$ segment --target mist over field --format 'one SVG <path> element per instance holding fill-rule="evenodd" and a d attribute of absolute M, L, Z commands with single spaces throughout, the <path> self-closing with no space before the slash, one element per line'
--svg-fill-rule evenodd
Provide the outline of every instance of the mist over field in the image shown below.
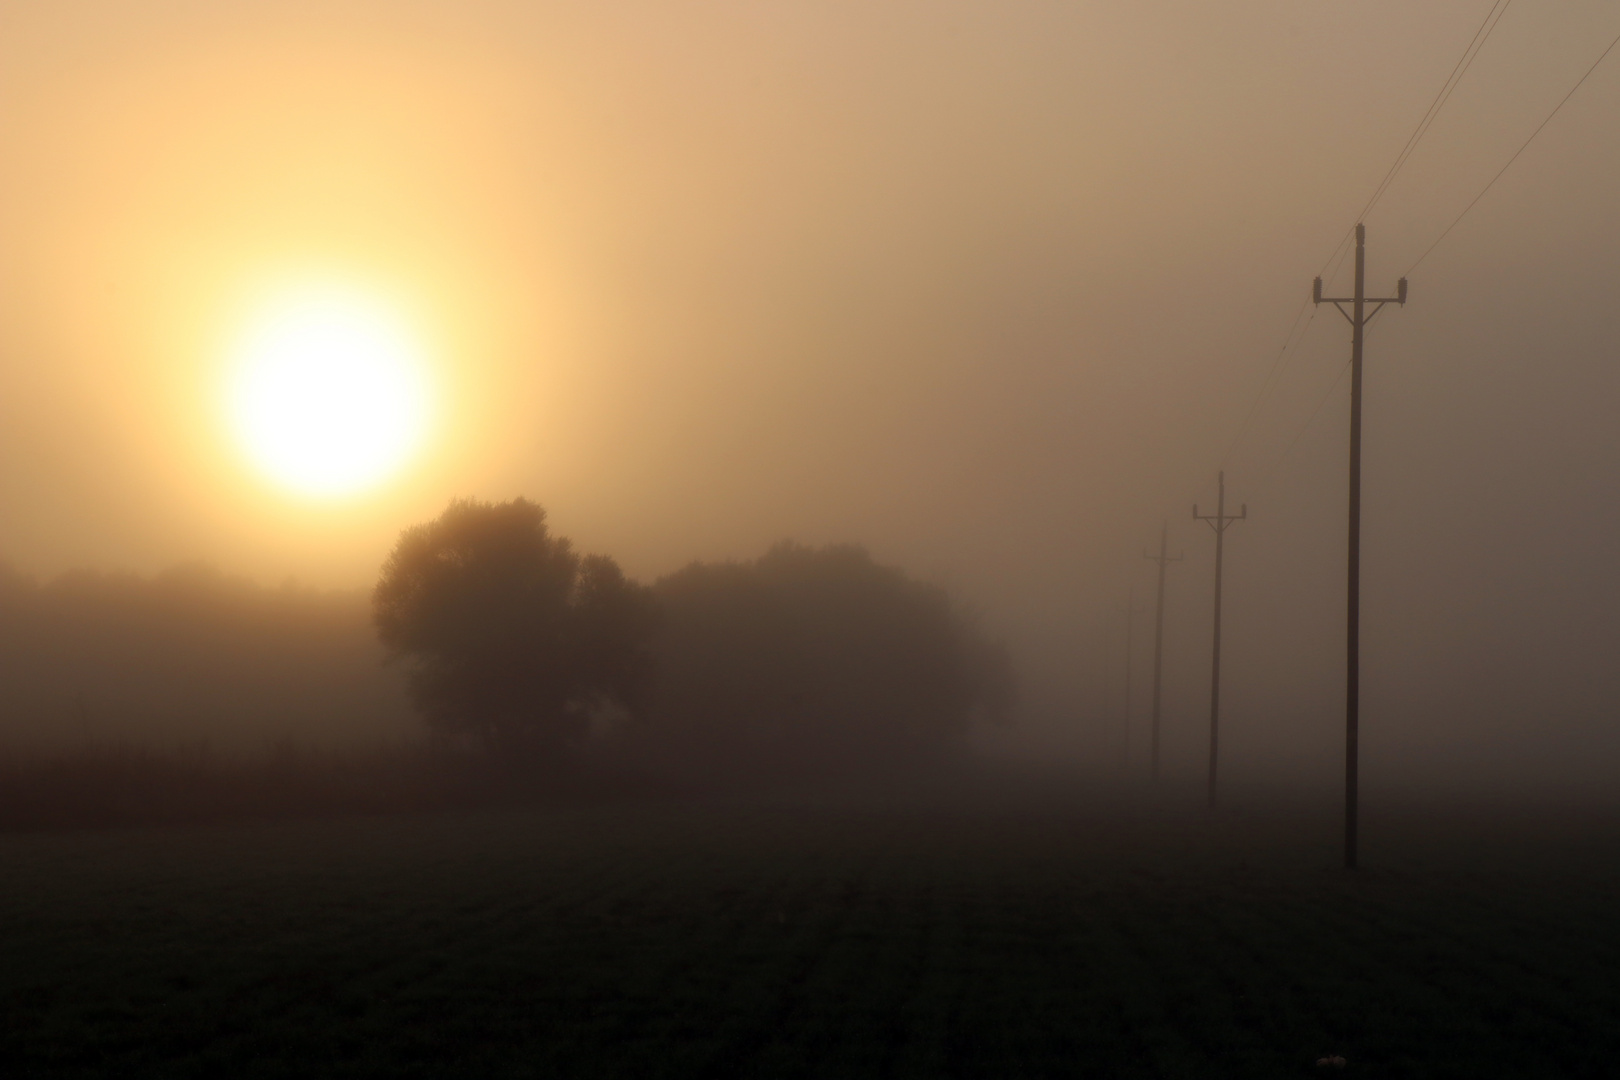
<path fill-rule="evenodd" d="M 371 624 L 369 598 L 364 592 L 318 591 L 289 584 L 270 589 L 193 564 L 150 577 L 78 571 L 41 583 L 7 568 L 0 571 L 0 672 L 7 690 L 0 712 L 0 744 L 14 750 L 57 751 L 99 746 L 135 746 L 164 749 L 209 747 L 223 753 L 261 752 L 283 743 L 331 747 L 396 743 L 420 738 L 399 676 L 387 670 Z"/>
<path fill-rule="evenodd" d="M 229 578 L 365 593 L 397 533 L 459 496 L 540 501 L 557 531 L 648 583 L 695 560 L 751 559 L 778 541 L 863 543 L 880 562 L 946 587 L 1008 646 L 1019 674 L 1023 752 L 1101 765 L 1124 750 L 1125 606 L 1135 599 L 1132 748 L 1143 748 L 1153 568 L 1139 557 L 1168 519 L 1172 553 L 1166 624 L 1164 768 L 1191 779 L 1202 766 L 1212 588 L 1211 537 L 1188 511 L 1212 502 L 1218 468 L 1251 517 L 1228 535 L 1224 687 L 1226 766 L 1238 777 L 1332 786 L 1340 768 L 1347 332 L 1336 312 L 1304 307 L 1314 273 L 1342 294 L 1349 270 L 1338 243 L 1480 24 L 1445 6 L 1154 3 L 1129 7 L 753 5 L 681 13 L 635 4 L 618 16 L 555 5 L 353 3 L 146 11 L 97 3 L 83 20 L 41 2 L 6 6 L 0 65 L 0 556 L 45 583 L 68 571 L 152 576 L 201 559 Z M 1411 273 L 1411 302 L 1371 326 L 1367 362 L 1363 747 L 1369 782 L 1545 793 L 1600 786 L 1620 760 L 1614 723 L 1617 572 L 1606 557 L 1616 445 L 1616 142 L 1604 137 L 1620 82 L 1601 66 L 1468 216 Z M 222 424 L 222 358 L 236 319 L 265 280 L 335 272 L 372 281 L 400 301 L 432 362 L 437 412 L 420 457 L 382 487 L 338 503 L 298 499 L 252 472 Z M 1606 5 L 1512 5 L 1367 223 L 1369 291 L 1385 294 L 1490 179 L 1613 36 Z M 332 599 L 331 656 L 276 677 L 230 663 L 169 698 L 156 669 L 126 690 L 45 673 L 6 713 L 21 731 L 213 732 L 216 742 L 371 730 L 399 698 L 360 640 L 339 633 Z"/>
<path fill-rule="evenodd" d="M 1091 2 L 929 0 L 582 5 L 550 0 L 8 0 L 0 5 L 0 902 L 0 1076 L 1290 1076 L 1607 1076 L 1620 1049 L 1620 709 L 1620 364 L 1620 9 L 1604 0 Z"/>

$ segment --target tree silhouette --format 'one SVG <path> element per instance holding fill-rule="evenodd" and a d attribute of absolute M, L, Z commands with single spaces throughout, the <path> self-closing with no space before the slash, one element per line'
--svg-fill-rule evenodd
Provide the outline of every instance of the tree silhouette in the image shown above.
<path fill-rule="evenodd" d="M 650 730 L 710 761 L 754 768 L 774 760 L 805 768 L 903 760 L 937 749 L 965 731 L 976 716 L 995 721 L 1011 702 L 1014 680 L 1005 652 L 959 613 L 943 590 L 877 563 L 859 546 L 838 545 L 815 549 L 784 542 L 751 563 L 693 564 L 658 581 L 654 587 L 663 611 L 657 642 L 659 677 L 648 709 Z"/>
<path fill-rule="evenodd" d="M 379 637 L 391 657 L 408 663 L 410 696 L 428 724 L 439 733 L 468 733 L 497 749 L 560 753 L 585 732 L 593 709 L 610 704 L 634 711 L 648 683 L 651 665 L 645 646 L 655 626 L 656 611 L 650 590 L 627 580 L 615 562 L 606 556 L 579 556 L 566 539 L 549 535 L 542 507 L 520 497 L 504 504 L 455 499 L 436 520 L 404 530 L 387 560 L 373 595 L 373 615 Z"/>

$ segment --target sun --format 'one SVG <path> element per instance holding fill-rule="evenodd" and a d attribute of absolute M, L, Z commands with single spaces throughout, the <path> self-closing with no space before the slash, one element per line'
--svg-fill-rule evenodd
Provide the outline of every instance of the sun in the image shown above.
<path fill-rule="evenodd" d="M 247 321 L 232 350 L 226 402 L 231 428 L 249 459 L 273 481 L 300 494 L 329 498 L 353 494 L 377 486 L 400 469 L 421 445 L 428 426 L 428 392 L 425 359 L 417 339 L 397 312 L 377 297 L 350 287 L 326 284 L 287 290 L 265 301 Z"/>

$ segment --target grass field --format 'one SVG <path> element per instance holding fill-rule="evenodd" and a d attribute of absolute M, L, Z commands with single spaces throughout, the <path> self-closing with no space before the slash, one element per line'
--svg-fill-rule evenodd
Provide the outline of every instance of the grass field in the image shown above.
<path fill-rule="evenodd" d="M 1370 813 L 1364 871 L 1338 871 L 1334 808 L 1242 797 L 1213 817 L 1174 797 L 1075 795 L 1076 780 L 965 777 L 899 792 L 631 804 L 0 837 L 0 1077 L 1040 1077 L 1252 1077 L 1322 1075 L 1317 1058 L 1344 1054 L 1348 1076 L 1541 1077 L 1620 1076 L 1620 831 L 1578 818 Z"/>

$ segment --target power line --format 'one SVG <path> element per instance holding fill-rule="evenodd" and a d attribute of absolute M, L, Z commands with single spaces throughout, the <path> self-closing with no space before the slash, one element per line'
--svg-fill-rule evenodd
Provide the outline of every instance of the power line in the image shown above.
<path fill-rule="evenodd" d="M 1616 35 L 1604 51 L 1502 167 L 1413 264 L 1403 276 L 1408 277 L 1449 234 L 1505 173 L 1578 90 L 1603 61 L 1620 43 L 1620 35 Z"/>
<path fill-rule="evenodd" d="M 1437 94 L 1361 212 L 1353 220 L 1361 223 L 1379 200 L 1441 111 L 1513 0 L 1494 0 L 1492 5 Z M 1339 266 L 1350 249 L 1348 242 L 1354 233 L 1355 224 L 1351 224 L 1346 230 L 1316 275 L 1331 283 L 1335 279 Z"/>
<path fill-rule="evenodd" d="M 1354 229 L 1353 225 L 1343 236 L 1334 251 L 1324 263 L 1322 271 L 1317 275 L 1330 282 L 1334 281 L 1345 257 L 1352 248 L 1350 242 Z M 1331 270 L 1327 269 L 1331 264 Z"/>
<path fill-rule="evenodd" d="M 1362 221 L 1378 202 L 1431 126 L 1505 14 L 1513 0 L 1496 0 L 1437 95 L 1374 193 L 1355 220 Z"/>
<path fill-rule="evenodd" d="M 1499 1 L 1500 9 L 1494 4 L 1448 79 L 1449 90 L 1444 88 L 1408 142 L 1407 146 L 1368 205 L 1368 210 L 1375 204 L 1404 159 L 1444 105 L 1457 84 L 1500 21 L 1512 0 Z M 1620 43 L 1619 34 L 1606 48 L 1503 166 L 1402 276 L 1407 277 L 1427 258 L 1505 173 L 1597 68 Z M 1351 366 L 1346 364 L 1333 384 L 1319 401 L 1304 424 L 1275 460 L 1281 464 L 1299 441 L 1313 426 L 1317 417 L 1336 391 Z M 1323 266 L 1334 264 L 1336 256 L 1340 263 L 1350 250 L 1344 241 L 1355 231 L 1352 226 Z M 1261 484 L 1269 482 L 1274 476 L 1274 470 L 1265 474 Z"/>
<path fill-rule="evenodd" d="M 1343 381 L 1350 368 L 1350 364 L 1347 360 L 1326 393 L 1321 397 L 1303 425 L 1279 454 L 1274 458 L 1270 469 L 1263 474 L 1255 487 L 1263 487 L 1276 477 L 1278 467 L 1286 461 L 1289 454 L 1314 424 Z"/>
<path fill-rule="evenodd" d="M 1283 343 L 1265 377 L 1255 398 L 1221 459 L 1222 466 L 1226 465 L 1249 429 L 1261 406 L 1267 397 L 1289 351 L 1308 332 L 1316 312 L 1307 301 L 1301 305 L 1292 322 Z M 1296 341 L 1295 331 L 1299 330 L 1301 318 L 1306 316 L 1308 309 L 1309 315 Z"/>
<path fill-rule="evenodd" d="M 1492 4 L 1441 87 L 1366 204 L 1355 220 L 1361 222 L 1379 201 L 1427 132 L 1511 5 L 1512 0 L 1493 0 Z M 1291 322 L 1289 331 L 1258 392 L 1221 459 L 1222 465 L 1228 464 L 1233 453 L 1246 435 L 1271 390 L 1289 352 L 1298 343 L 1293 336 L 1307 307 L 1303 303 Z M 1350 248 L 1347 243 L 1354 231 L 1354 224 L 1345 232 L 1317 275 L 1332 281 Z M 1313 309 L 1300 336 L 1301 341 L 1315 315 Z"/>

